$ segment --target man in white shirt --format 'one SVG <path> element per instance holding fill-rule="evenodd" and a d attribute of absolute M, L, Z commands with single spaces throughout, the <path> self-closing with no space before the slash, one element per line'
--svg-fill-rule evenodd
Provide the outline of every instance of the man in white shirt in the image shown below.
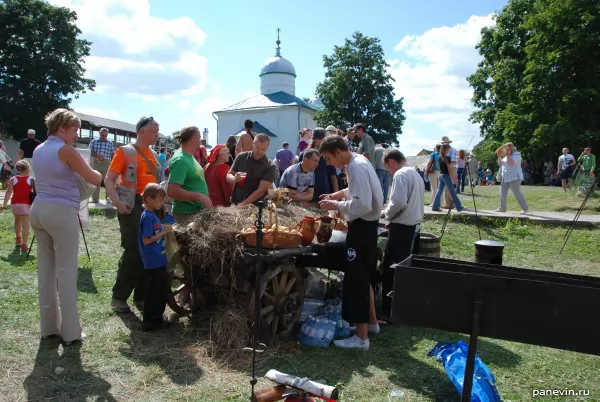
<path fill-rule="evenodd" d="M 406 166 L 405 156 L 398 149 L 390 149 L 385 151 L 383 158 L 383 164 L 393 177 L 392 182 L 392 191 L 388 205 L 382 213 L 381 217 L 389 221 L 387 228 L 389 229 L 383 264 L 382 308 L 384 320 L 390 320 L 392 299 L 384 296 L 393 291 L 395 272 L 391 265 L 402 262 L 413 253 L 418 253 L 418 249 L 413 251 L 415 243 L 415 237 L 419 235 L 418 228 L 424 216 L 424 197 L 425 189 L 423 180 L 419 174 L 414 168 Z"/>
<path fill-rule="evenodd" d="M 557 174 L 561 175 L 562 183 L 562 187 L 565 193 L 572 185 L 573 183 L 573 174 L 575 169 L 576 161 L 573 155 L 570 154 L 568 148 L 563 148 L 562 153 L 558 160 L 558 165 Z"/>
<path fill-rule="evenodd" d="M 342 316 L 347 322 L 356 323 L 356 334 L 350 338 L 333 341 L 336 347 L 368 350 L 369 346 L 368 333 L 379 333 L 379 326 L 376 319 L 373 291 L 371 285 L 371 277 L 377 265 L 377 246 L 378 226 L 383 200 L 382 189 L 375 171 L 369 160 L 361 155 L 351 153 L 342 137 L 332 136 L 325 138 L 320 147 L 320 152 L 328 165 L 338 168 L 347 165 L 348 185 L 346 189 L 330 194 L 322 195 L 319 205 L 322 209 L 339 212 L 348 222 L 348 230 L 345 250 Z"/>

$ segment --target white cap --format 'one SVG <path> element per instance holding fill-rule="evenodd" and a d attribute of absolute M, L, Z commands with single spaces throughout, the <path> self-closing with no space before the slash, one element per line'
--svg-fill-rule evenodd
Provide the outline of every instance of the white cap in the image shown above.
<path fill-rule="evenodd" d="M 34 129 L 29 129 L 27 133 L 28 134 L 34 134 L 35 136 L 36 132 Z"/>

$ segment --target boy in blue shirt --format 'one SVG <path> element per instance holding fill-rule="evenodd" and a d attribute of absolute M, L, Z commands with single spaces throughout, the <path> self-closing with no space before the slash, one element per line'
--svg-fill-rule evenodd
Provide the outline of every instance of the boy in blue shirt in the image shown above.
<path fill-rule="evenodd" d="M 144 305 L 142 330 L 149 331 L 160 329 L 163 325 L 163 314 L 165 310 L 167 299 L 165 291 L 169 277 L 166 269 L 167 261 L 165 236 L 172 231 L 172 226 L 162 224 L 156 212 L 162 210 L 166 193 L 165 189 L 156 183 L 149 183 L 145 188 L 142 194 L 145 209 L 142 213 L 140 220 L 138 245 L 145 271 L 146 287 Z"/>

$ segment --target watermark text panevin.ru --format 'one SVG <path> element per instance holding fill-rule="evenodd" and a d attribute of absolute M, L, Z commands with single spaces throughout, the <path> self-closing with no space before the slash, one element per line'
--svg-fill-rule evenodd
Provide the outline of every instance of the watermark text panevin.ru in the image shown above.
<path fill-rule="evenodd" d="M 533 397 L 544 397 L 553 396 L 557 397 L 572 396 L 589 396 L 590 394 L 589 389 L 581 389 L 577 390 L 571 389 L 535 389 L 531 392 Z"/>

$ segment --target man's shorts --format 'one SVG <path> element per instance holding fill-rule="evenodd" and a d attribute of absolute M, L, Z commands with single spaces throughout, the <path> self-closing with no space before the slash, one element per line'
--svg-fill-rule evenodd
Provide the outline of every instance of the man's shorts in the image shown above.
<path fill-rule="evenodd" d="M 561 178 L 566 180 L 567 179 L 571 179 L 573 176 L 574 167 L 572 166 L 567 168 L 561 172 Z"/>

